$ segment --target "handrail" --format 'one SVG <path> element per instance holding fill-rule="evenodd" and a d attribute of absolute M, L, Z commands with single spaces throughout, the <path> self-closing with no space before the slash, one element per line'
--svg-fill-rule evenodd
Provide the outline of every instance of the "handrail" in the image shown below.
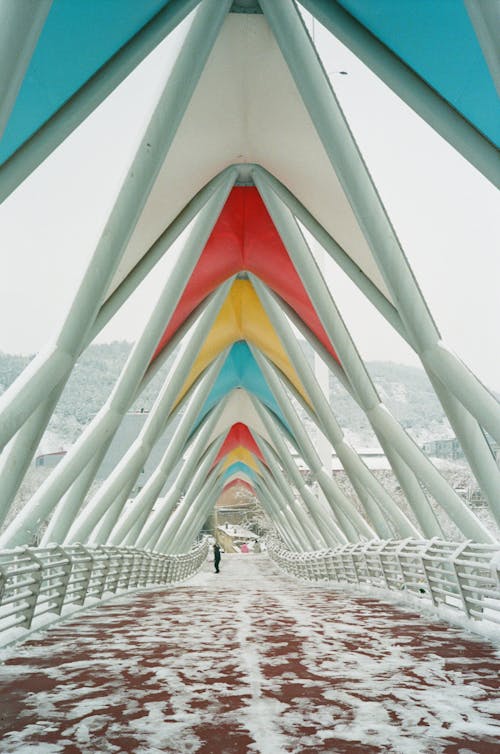
<path fill-rule="evenodd" d="M 127 547 L 103 546 L 89 547 L 79 544 L 68 546 L 51 545 L 44 547 L 20 547 L 9 550 L 0 551 L 0 646 L 11 641 L 22 639 L 31 629 L 48 625 L 79 607 L 96 604 L 116 594 L 163 584 L 181 582 L 199 571 L 208 553 L 209 542 L 206 536 L 188 552 L 172 555 L 168 555 Z"/>
<path fill-rule="evenodd" d="M 301 553 L 290 551 L 278 540 L 270 538 L 267 542 L 268 553 L 281 570 L 307 581 L 323 581 L 353 584 L 364 584 L 381 589 L 406 593 L 421 600 L 430 601 L 435 607 L 444 606 L 478 622 L 486 620 L 500 625 L 500 544 L 479 544 L 468 541 L 457 543 L 434 540 L 371 541 L 341 546 L 337 548 Z"/>

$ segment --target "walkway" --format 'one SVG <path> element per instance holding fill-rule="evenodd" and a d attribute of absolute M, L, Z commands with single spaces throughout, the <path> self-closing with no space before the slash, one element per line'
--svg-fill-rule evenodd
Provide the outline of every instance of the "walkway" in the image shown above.
<path fill-rule="evenodd" d="M 121 598 L 61 625 L 20 647 L 3 650 L 4 665 L 0 667 L 0 751 L 4 754 L 102 754 L 109 752 L 143 754 L 245 754 L 359 753 L 396 752 L 403 754 L 498 754 L 500 743 L 500 649 L 444 624 L 428 622 L 415 614 L 367 597 L 353 597 L 335 589 L 304 585 L 282 576 L 265 556 L 224 556 L 219 577 L 208 568 L 181 588 L 159 590 Z"/>

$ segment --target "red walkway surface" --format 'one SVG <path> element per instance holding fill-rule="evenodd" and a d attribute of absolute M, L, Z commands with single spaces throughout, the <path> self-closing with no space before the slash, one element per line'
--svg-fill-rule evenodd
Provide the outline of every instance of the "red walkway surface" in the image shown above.
<path fill-rule="evenodd" d="M 281 575 L 265 556 L 224 556 L 219 577 L 208 567 L 186 586 L 123 597 L 59 625 L 21 646 L 2 651 L 0 670 L 0 754 L 97 754 L 108 752 L 143 754 L 214 754 L 331 752 L 337 754 L 392 752 L 407 754 L 498 754 L 500 750 L 499 648 L 443 623 L 432 623 L 416 614 L 367 597 L 351 596 L 339 589 L 303 585 Z"/>

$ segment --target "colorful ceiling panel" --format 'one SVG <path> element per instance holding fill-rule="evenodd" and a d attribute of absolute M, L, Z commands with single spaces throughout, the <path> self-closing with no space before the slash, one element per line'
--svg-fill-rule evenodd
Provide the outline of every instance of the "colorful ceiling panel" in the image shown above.
<path fill-rule="evenodd" d="M 489 70 L 464 3 L 460 0 L 377 0 L 371 3 L 364 0 L 337 0 L 340 4 L 413 69 L 479 130 L 496 145 L 500 147 L 500 124 L 498 96 Z"/>
<path fill-rule="evenodd" d="M 286 376 L 305 401 L 309 403 L 308 397 L 267 315 L 253 286 L 249 280 L 235 280 L 202 348 L 176 401 L 180 401 L 198 377 L 222 350 L 236 342 L 245 340 L 260 349 Z"/>
<path fill-rule="evenodd" d="M 256 188 L 251 186 L 233 188 L 197 264 L 155 353 L 155 359 L 178 328 L 201 301 L 219 285 L 233 275 L 246 271 L 252 272 L 283 298 L 296 312 L 332 355 L 337 358 L 306 291 Z"/>
<path fill-rule="evenodd" d="M 222 474 L 222 479 L 228 479 L 233 476 L 241 474 L 250 479 L 251 480 L 256 478 L 256 472 L 245 463 L 240 461 L 236 461 L 227 468 L 225 470 Z"/>
<path fill-rule="evenodd" d="M 260 400 L 274 413 L 285 428 L 289 432 L 286 422 L 268 385 L 248 346 L 243 340 L 233 345 L 223 365 L 215 383 L 207 399 L 195 425 L 195 428 L 208 412 L 233 390 L 242 388 Z"/>
<path fill-rule="evenodd" d="M 264 461 L 262 454 L 248 426 L 240 422 L 234 424 L 228 432 L 223 444 L 214 462 L 215 465 L 228 454 L 239 447 L 243 447 L 248 449 L 252 453 L 263 461 Z"/>
<path fill-rule="evenodd" d="M 233 488 L 243 488 L 254 494 L 254 489 L 251 484 L 241 479 L 235 479 L 224 485 L 223 492 Z"/>
<path fill-rule="evenodd" d="M 246 448 L 239 446 L 227 454 L 227 456 L 222 465 L 222 470 L 224 471 L 229 468 L 235 463 L 240 462 L 244 463 L 256 473 L 260 474 L 259 468 L 252 453 Z"/>
<path fill-rule="evenodd" d="M 102 1 L 74 0 L 54 0 L 19 93 L 0 146 L 0 165 L 46 121 L 110 58 L 157 13 L 168 5 L 172 0 L 106 0 Z"/>

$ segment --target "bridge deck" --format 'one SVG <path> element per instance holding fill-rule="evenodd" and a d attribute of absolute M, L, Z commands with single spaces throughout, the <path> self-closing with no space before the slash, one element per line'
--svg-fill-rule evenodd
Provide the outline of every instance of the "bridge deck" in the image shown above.
<path fill-rule="evenodd" d="M 413 613 L 368 597 L 350 596 L 342 590 L 300 584 L 280 574 L 265 556 L 229 556 L 223 558 L 221 575 L 216 576 L 209 567 L 183 587 L 125 596 L 57 626 L 20 647 L 4 650 L 0 674 L 0 749 L 3 754 L 92 754 L 108 752 L 143 754 L 212 754 L 334 752 L 338 754 L 389 752 L 409 754 L 487 754 L 500 751 L 500 652 L 493 645 L 444 624 L 430 622 Z"/>

